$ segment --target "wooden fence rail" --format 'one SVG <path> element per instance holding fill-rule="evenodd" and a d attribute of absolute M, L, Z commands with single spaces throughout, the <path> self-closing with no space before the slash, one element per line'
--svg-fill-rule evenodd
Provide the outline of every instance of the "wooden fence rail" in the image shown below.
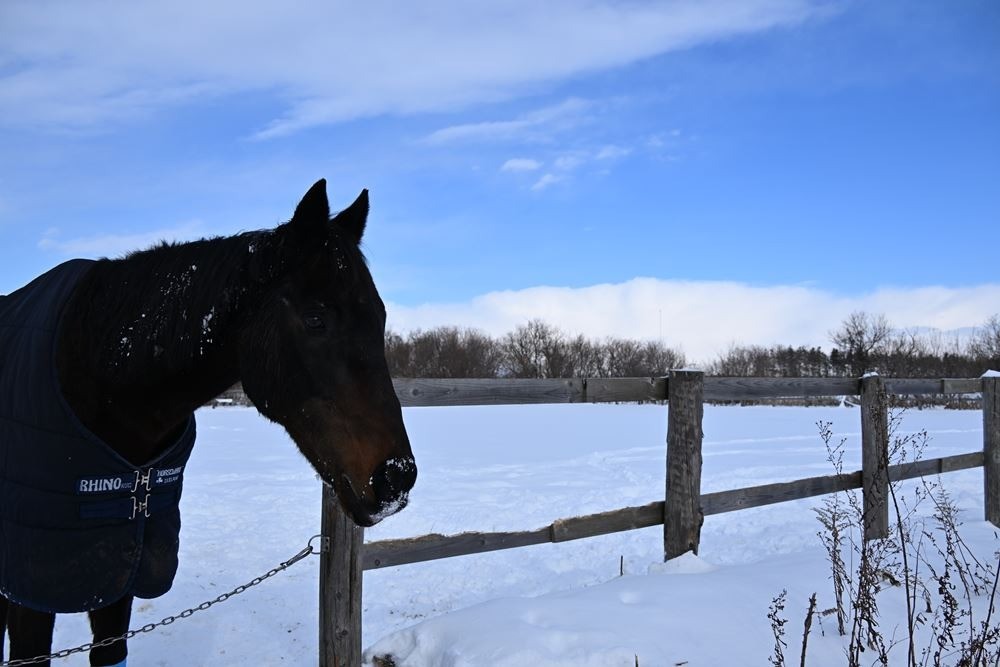
<path fill-rule="evenodd" d="M 361 664 L 361 596 L 363 571 L 424 561 L 568 540 L 663 525 L 665 560 L 699 548 L 701 526 L 706 516 L 858 488 L 862 489 L 865 539 L 878 539 L 888 534 L 888 483 L 895 481 L 984 466 L 985 517 L 1000 527 L 1000 378 L 949 379 L 837 378 L 740 378 L 706 377 L 699 371 L 677 370 L 662 378 L 589 379 L 398 379 L 393 382 L 403 407 L 668 401 L 665 500 L 583 516 L 560 519 L 545 527 L 515 532 L 470 532 L 450 536 L 434 534 L 364 544 L 363 533 L 340 510 L 333 491 L 324 486 L 322 530 L 325 545 L 321 565 L 320 596 L 320 667 L 344 667 Z M 703 405 L 705 401 L 860 395 L 862 435 L 862 470 L 704 494 L 700 492 Z M 982 451 L 895 465 L 888 464 L 888 395 L 982 394 L 984 437 Z"/>
<path fill-rule="evenodd" d="M 555 543 L 656 526 L 664 524 L 664 500 L 644 505 L 628 507 L 584 516 L 560 519 L 547 526 L 529 531 L 509 532 L 470 532 L 453 535 L 430 534 L 412 538 L 393 539 L 366 543 L 363 550 L 362 567 L 367 570 L 547 543 Z M 703 494 L 699 495 L 701 514 L 707 516 L 813 497 L 863 487 L 861 470 L 850 473 L 816 477 Z M 890 466 L 888 470 L 889 481 L 898 481 L 983 466 L 983 452 L 956 455 Z"/>
<path fill-rule="evenodd" d="M 579 403 L 663 401 L 668 399 L 668 379 L 664 377 L 653 378 L 563 379 L 394 379 L 397 396 L 404 407 Z M 862 378 L 769 378 L 747 377 L 704 377 L 704 401 L 750 400 L 754 399 L 861 395 Z M 927 395 L 980 393 L 983 379 L 900 379 L 886 378 L 886 393 L 893 395 Z"/>

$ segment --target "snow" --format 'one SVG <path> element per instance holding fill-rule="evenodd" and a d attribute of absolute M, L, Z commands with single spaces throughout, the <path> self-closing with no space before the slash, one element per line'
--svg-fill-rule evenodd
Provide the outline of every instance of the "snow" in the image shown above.
<path fill-rule="evenodd" d="M 379 511 L 370 516 L 373 524 L 377 524 L 386 518 L 400 511 L 408 503 L 408 494 L 403 493 L 399 498 L 383 504 Z"/>
<path fill-rule="evenodd" d="M 207 336 L 211 331 L 211 323 L 213 319 L 215 314 L 215 310 L 214 305 L 210 310 L 202 319 L 202 334 Z"/>
<path fill-rule="evenodd" d="M 409 630 L 395 633 L 375 646 L 376 653 L 389 652 L 406 658 L 399 664 L 467 666 L 480 665 L 502 665 L 517 666 L 580 665 L 632 667 L 638 655 L 641 665 L 703 664 L 707 665 L 764 664 L 773 641 L 766 613 L 770 598 L 789 585 L 788 568 L 822 583 L 825 575 L 820 562 L 800 562 L 802 558 L 780 558 L 770 563 L 716 568 L 689 554 L 684 565 L 665 572 L 643 576 L 624 576 L 596 586 L 529 599 L 511 598 L 493 600 L 456 613 L 433 618 Z M 763 589 L 771 594 L 758 600 L 756 595 Z M 741 664 L 745 656 L 760 657 Z M 792 592 L 810 595 L 804 588 Z"/>
<path fill-rule="evenodd" d="M 980 377 L 1000 377 L 1000 371 L 996 370 L 988 370 Z"/>
<path fill-rule="evenodd" d="M 366 572 L 364 582 L 364 641 L 369 657 L 391 651 L 405 666 L 560 665 L 676 665 L 766 664 L 774 643 L 766 613 L 773 597 L 786 588 L 790 662 L 796 660 L 808 595 L 818 593 L 820 609 L 831 607 L 832 591 L 812 499 L 706 517 L 699 552 L 662 564 L 662 527 Z M 404 416 L 420 472 L 407 508 L 365 532 L 369 540 L 474 530 L 527 530 L 566 517 L 651 502 L 664 496 L 666 407 L 655 405 L 557 405 L 405 409 Z M 159 599 L 136 601 L 131 627 L 152 623 L 237 587 L 299 552 L 319 528 L 320 482 L 283 431 L 248 408 L 227 407 L 199 411 L 199 440 L 185 474 L 180 566 L 173 590 Z M 307 558 L 279 575 L 207 611 L 130 641 L 132 662 L 143 665 L 315 665 L 317 656 L 318 558 Z M 703 493 L 832 473 L 815 422 L 832 421 L 835 438 L 846 437 L 845 471 L 860 468 L 860 420 L 857 407 L 705 407 Z M 924 410 L 906 413 L 903 429 L 929 431 L 928 458 L 980 450 L 983 417 L 979 411 Z M 940 477 L 963 512 L 965 538 L 983 562 L 991 562 L 999 541 L 983 520 L 982 470 L 974 469 Z M 812 629 L 807 665 L 844 665 L 842 644 L 830 616 Z M 59 616 L 53 648 L 75 646 L 91 639 L 85 614 Z M 883 596 L 883 630 L 899 636 L 905 614 L 902 595 L 891 590 Z M 86 656 L 74 656 L 58 664 L 86 666 Z"/>

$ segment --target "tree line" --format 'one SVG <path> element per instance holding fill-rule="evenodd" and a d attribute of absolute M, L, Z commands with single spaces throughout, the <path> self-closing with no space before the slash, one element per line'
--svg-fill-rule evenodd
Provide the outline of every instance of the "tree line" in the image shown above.
<path fill-rule="evenodd" d="M 395 377 L 432 378 L 491 378 L 646 377 L 664 374 L 668 369 L 683 367 L 686 362 L 683 354 L 658 342 L 618 338 L 599 340 L 567 335 L 557 328 L 539 320 L 533 320 L 500 337 L 496 338 L 475 329 L 451 327 L 440 327 L 425 331 L 413 331 L 405 336 L 388 330 L 385 337 L 386 357 L 391 375 Z"/>
<path fill-rule="evenodd" d="M 533 320 L 498 338 L 475 329 L 444 326 L 402 334 L 389 330 L 385 335 L 386 357 L 393 377 L 434 378 L 491 378 L 646 377 L 663 375 L 670 369 L 686 366 L 685 354 L 660 342 L 611 337 L 600 340 L 565 333 L 542 320 Z M 894 328 L 884 315 L 856 312 L 847 317 L 837 330 L 830 332 L 830 350 L 815 347 L 733 345 L 703 368 L 709 375 L 791 377 L 858 377 L 872 371 L 891 377 L 976 377 L 989 369 L 1000 369 L 1000 315 L 995 315 L 966 338 L 947 338 L 938 332 L 926 332 Z"/>
<path fill-rule="evenodd" d="M 838 329 L 830 333 L 832 346 L 828 352 L 818 347 L 766 346 L 732 346 L 709 364 L 706 370 L 709 374 L 728 376 L 811 377 L 858 377 L 873 371 L 888 377 L 977 377 L 990 369 L 1000 369 L 1000 316 L 995 315 L 965 338 L 947 337 L 938 332 L 901 329 L 894 328 L 884 315 L 854 312 L 843 321 Z"/>

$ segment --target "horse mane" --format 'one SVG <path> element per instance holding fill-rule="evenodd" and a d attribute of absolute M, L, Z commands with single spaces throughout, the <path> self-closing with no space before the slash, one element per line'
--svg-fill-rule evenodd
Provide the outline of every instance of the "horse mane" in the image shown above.
<path fill-rule="evenodd" d="M 118 259 L 98 259 L 72 299 L 79 313 L 92 323 L 89 342 L 79 341 L 98 351 L 97 363 L 114 377 L 144 385 L 140 375 L 148 372 L 153 383 L 157 369 L 189 369 L 193 360 L 206 357 L 213 347 L 221 344 L 235 352 L 235 340 L 220 340 L 218 335 L 241 328 L 235 319 L 254 309 L 254 301 L 261 296 L 264 287 L 307 262 L 309 254 L 327 246 L 336 254 L 330 259 L 335 280 L 343 281 L 348 291 L 367 271 L 367 261 L 357 244 L 346 239 L 335 225 L 328 227 L 326 239 L 301 239 L 285 224 L 273 229 L 253 231 L 180 243 L 163 242 L 146 249 L 131 252 Z"/>
<path fill-rule="evenodd" d="M 150 248 L 131 252 L 119 259 L 98 259 L 74 297 L 74 302 L 94 325 L 92 342 L 100 341 L 98 362 L 105 368 L 131 373 L 129 369 L 182 368 L 220 342 L 214 332 L 226 331 L 249 301 L 260 293 L 260 287 L 276 277 L 286 263 L 283 238 L 274 229 L 180 243 L 163 242 Z"/>

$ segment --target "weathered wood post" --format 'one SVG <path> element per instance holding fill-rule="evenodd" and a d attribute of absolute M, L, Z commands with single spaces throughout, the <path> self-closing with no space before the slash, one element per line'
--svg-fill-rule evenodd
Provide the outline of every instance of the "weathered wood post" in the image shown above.
<path fill-rule="evenodd" d="M 666 492 L 664 514 L 664 545 L 665 561 L 691 551 L 698 553 L 701 528 L 704 518 L 700 502 L 700 486 L 702 466 L 703 414 L 703 395 L 704 375 L 701 371 L 671 370 L 668 377 L 668 414 Z"/>
<path fill-rule="evenodd" d="M 360 667 L 362 650 L 362 555 L 364 529 L 356 525 L 343 511 L 332 487 L 323 483 L 321 527 L 324 547 L 320 559 L 320 598 L 319 619 L 320 667 Z"/>
<path fill-rule="evenodd" d="M 888 475 L 888 399 L 884 381 L 881 377 L 873 375 L 861 378 L 862 475 L 864 540 L 886 538 L 889 534 L 888 493 L 889 480 Z"/>
<path fill-rule="evenodd" d="M 982 378 L 982 399 L 984 451 L 985 514 L 985 518 L 996 526 L 1000 527 L 1000 377 L 987 376 Z"/>

